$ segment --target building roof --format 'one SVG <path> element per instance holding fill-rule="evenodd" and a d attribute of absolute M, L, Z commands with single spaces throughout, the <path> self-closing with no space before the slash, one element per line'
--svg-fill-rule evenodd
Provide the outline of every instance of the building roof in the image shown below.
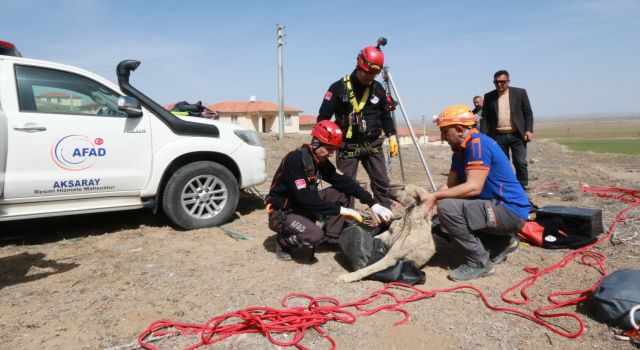
<path fill-rule="evenodd" d="M 317 116 L 313 115 L 300 115 L 299 118 L 299 125 L 314 125 L 316 124 Z"/>
<path fill-rule="evenodd" d="M 253 102 L 249 101 L 225 101 L 207 106 L 211 109 L 219 113 L 224 112 L 237 112 L 241 113 L 262 112 L 278 112 L 279 108 L 277 104 L 270 102 L 257 100 Z M 301 112 L 303 111 L 293 107 L 285 106 L 284 108 L 285 112 Z"/>
<path fill-rule="evenodd" d="M 411 135 L 408 128 L 406 127 L 400 127 L 396 128 L 396 134 L 399 136 L 409 136 Z M 418 137 L 423 136 L 423 130 L 421 129 L 413 128 L 414 134 Z"/>

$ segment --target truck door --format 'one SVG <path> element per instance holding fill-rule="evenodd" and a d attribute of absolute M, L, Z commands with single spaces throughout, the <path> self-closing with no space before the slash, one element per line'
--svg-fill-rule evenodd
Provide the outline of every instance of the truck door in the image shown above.
<path fill-rule="evenodd" d="M 141 117 L 129 117 L 117 109 L 117 100 L 120 94 L 94 79 L 70 71 L 16 64 L 14 68 L 17 91 L 17 107 L 4 109 L 7 119 L 7 141 L 8 146 L 4 194 L 4 199 L 13 199 L 35 197 L 63 197 L 76 196 L 88 197 L 122 195 L 143 189 L 147 183 L 151 172 L 151 132 L 148 112 Z"/>

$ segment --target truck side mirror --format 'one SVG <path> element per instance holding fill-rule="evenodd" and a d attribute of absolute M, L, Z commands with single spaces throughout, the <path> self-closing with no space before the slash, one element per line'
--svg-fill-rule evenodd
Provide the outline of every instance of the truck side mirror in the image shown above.
<path fill-rule="evenodd" d="M 120 96 L 117 103 L 119 110 L 124 112 L 130 117 L 142 117 L 142 111 L 140 102 L 136 98 L 129 96 Z"/>

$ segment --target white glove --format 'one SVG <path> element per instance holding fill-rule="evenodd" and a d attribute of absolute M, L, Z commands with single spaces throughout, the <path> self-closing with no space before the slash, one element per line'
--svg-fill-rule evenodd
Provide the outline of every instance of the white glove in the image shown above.
<path fill-rule="evenodd" d="M 348 208 L 344 207 L 340 207 L 340 215 L 353 219 L 359 222 L 363 222 L 363 219 L 360 213 L 359 213 L 353 209 Z"/>
<path fill-rule="evenodd" d="M 371 208 L 372 211 L 377 221 L 380 222 L 388 223 L 391 219 L 393 215 L 392 211 L 385 207 L 379 204 L 374 204 Z"/>

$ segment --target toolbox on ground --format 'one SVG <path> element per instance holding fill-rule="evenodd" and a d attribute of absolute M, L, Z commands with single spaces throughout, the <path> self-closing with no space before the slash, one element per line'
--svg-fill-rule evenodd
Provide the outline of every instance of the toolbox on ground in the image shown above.
<path fill-rule="evenodd" d="M 566 233 L 592 237 L 596 237 L 603 233 L 602 218 L 602 209 L 582 208 L 552 205 L 548 205 L 538 209 L 536 212 L 536 222 L 540 223 L 544 226 L 545 221 L 561 218 L 564 225 L 563 229 Z"/>

